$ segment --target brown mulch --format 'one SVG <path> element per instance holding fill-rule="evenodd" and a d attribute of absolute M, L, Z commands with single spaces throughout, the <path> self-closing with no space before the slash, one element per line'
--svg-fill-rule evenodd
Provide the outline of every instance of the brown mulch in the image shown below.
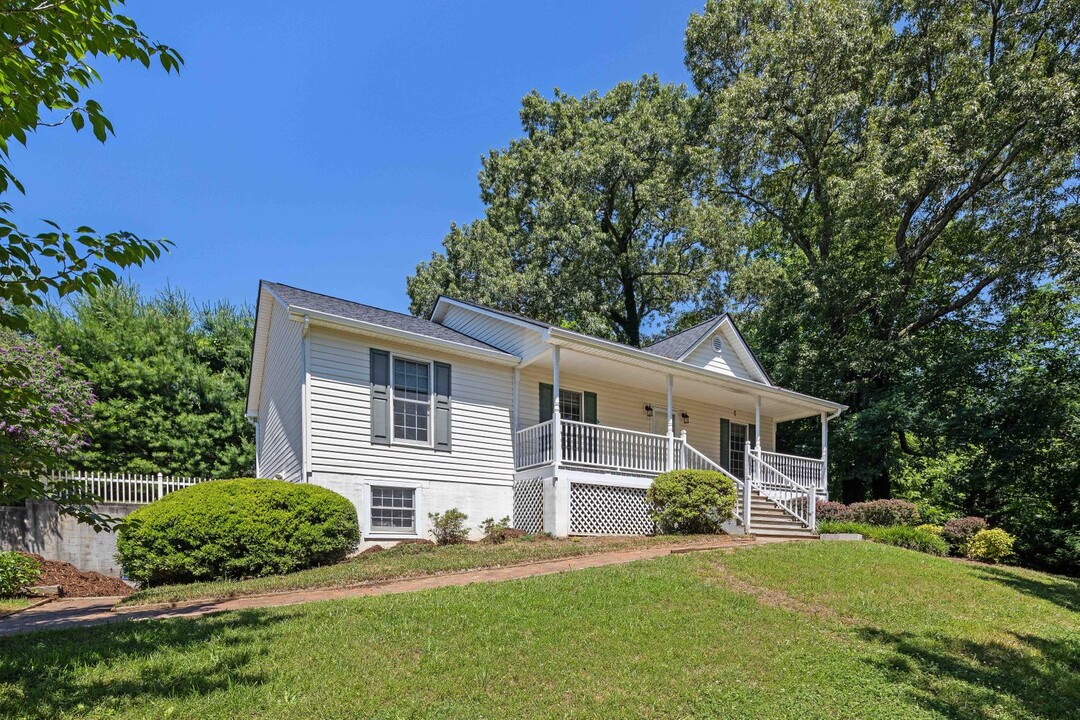
<path fill-rule="evenodd" d="M 48 560 L 36 554 L 21 553 L 36 560 L 40 564 L 41 575 L 37 585 L 61 585 L 63 597 L 93 597 L 126 596 L 134 591 L 132 587 L 118 578 L 91 571 L 82 571 L 70 563 Z"/>

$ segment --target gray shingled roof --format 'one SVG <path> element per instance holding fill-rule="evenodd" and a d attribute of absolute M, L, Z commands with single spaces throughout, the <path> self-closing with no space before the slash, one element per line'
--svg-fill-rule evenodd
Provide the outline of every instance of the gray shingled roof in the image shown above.
<path fill-rule="evenodd" d="M 263 280 L 262 285 L 275 294 L 291 307 L 301 310 L 308 310 L 395 329 L 476 348 L 509 354 L 495 347 L 457 331 L 424 318 L 420 318 L 281 284 Z"/>
<path fill-rule="evenodd" d="M 701 341 L 722 316 L 718 316 L 642 348 L 645 352 L 672 359 L 679 359 L 696 344 Z"/>

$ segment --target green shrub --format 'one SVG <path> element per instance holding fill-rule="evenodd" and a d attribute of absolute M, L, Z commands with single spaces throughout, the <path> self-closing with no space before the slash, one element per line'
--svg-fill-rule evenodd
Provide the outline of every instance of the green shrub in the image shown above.
<path fill-rule="evenodd" d="M 822 533 L 850 533 L 861 534 L 867 539 L 886 544 L 910 549 L 934 555 L 945 555 L 948 550 L 948 544 L 932 532 L 921 528 L 902 525 L 896 525 L 884 527 L 859 523 L 850 523 L 826 521 L 818 524 L 818 531 Z"/>
<path fill-rule="evenodd" d="M 720 472 L 705 470 L 676 470 L 657 475 L 647 492 L 650 513 L 661 533 L 703 534 L 720 532 L 722 524 L 731 518 L 737 498 L 737 492 L 733 480 Z"/>
<path fill-rule="evenodd" d="M 968 558 L 984 562 L 993 563 L 1001 562 L 1012 556 L 1015 538 L 1007 532 L 999 528 L 993 529 L 984 529 L 977 532 L 966 545 L 965 553 Z"/>
<path fill-rule="evenodd" d="M 464 543 L 468 537 L 468 531 L 464 524 L 468 516 L 456 508 L 452 508 L 442 513 L 429 513 L 428 516 L 432 523 L 431 533 L 434 537 L 437 545 L 451 545 Z"/>
<path fill-rule="evenodd" d="M 24 592 L 26 588 L 35 585 L 40 577 L 40 567 L 37 561 L 30 557 L 16 552 L 0 551 L 0 597 L 14 597 Z"/>
<path fill-rule="evenodd" d="M 919 511 L 915 504 L 904 500 L 883 500 L 855 503 L 849 506 L 855 522 L 871 525 L 880 526 L 906 525 L 915 526 L 920 523 Z"/>
<path fill-rule="evenodd" d="M 971 516 L 949 520 L 943 525 L 943 537 L 952 547 L 955 554 L 965 555 L 968 542 L 980 531 L 987 529 L 988 523 L 982 517 Z"/>
<path fill-rule="evenodd" d="M 946 555 L 948 551 L 948 545 L 941 537 L 920 528 L 901 525 L 892 525 L 894 526 L 876 528 L 872 538 L 876 542 L 910 549 L 929 554 L 941 556 Z"/>
<path fill-rule="evenodd" d="M 490 536 L 510 528 L 510 517 L 507 516 L 502 519 L 497 521 L 490 517 L 481 522 L 478 528 L 483 536 Z"/>
<path fill-rule="evenodd" d="M 844 503 L 833 501 L 818 501 L 816 505 L 816 517 L 819 521 L 838 522 L 854 522 L 854 515 L 850 507 Z"/>
<path fill-rule="evenodd" d="M 349 500 L 327 489 L 314 485 L 251 478 L 208 482 L 177 491 L 130 514 L 117 536 L 117 559 L 130 578 L 151 584 L 262 576 L 285 573 L 340 560 L 355 547 L 360 537 L 356 509 Z"/>

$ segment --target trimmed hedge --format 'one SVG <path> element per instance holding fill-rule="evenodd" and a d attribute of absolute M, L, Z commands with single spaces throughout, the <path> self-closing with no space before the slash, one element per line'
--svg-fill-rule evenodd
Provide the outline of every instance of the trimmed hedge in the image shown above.
<path fill-rule="evenodd" d="M 280 574 L 338 561 L 355 548 L 360 536 L 355 506 L 343 496 L 318 486 L 273 480 L 247 478 L 206 482 L 170 494 L 132 513 L 117 534 L 117 558 L 128 577 L 150 584 L 186 582 Z"/>
<path fill-rule="evenodd" d="M 646 495 L 650 508 L 650 514 L 662 533 L 700 534 L 719 533 L 723 523 L 731 518 L 737 498 L 737 492 L 733 480 L 718 471 L 684 469 L 663 473 L 655 478 Z"/>

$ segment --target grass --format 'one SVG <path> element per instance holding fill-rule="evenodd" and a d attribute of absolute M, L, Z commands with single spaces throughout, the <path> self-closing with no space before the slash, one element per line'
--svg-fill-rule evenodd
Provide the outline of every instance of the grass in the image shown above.
<path fill-rule="evenodd" d="M 382 552 L 360 556 L 345 562 L 284 575 L 242 580 L 205 582 L 147 588 L 126 598 L 122 604 L 129 605 L 224 599 L 248 595 L 311 589 L 353 586 L 373 582 L 571 557 L 597 553 L 717 540 L 716 536 L 589 538 L 557 540 L 541 536 L 527 536 L 501 544 L 474 544 L 439 547 L 419 544 L 399 545 Z"/>
<path fill-rule="evenodd" d="M 36 600 L 29 598 L 0 598 L 0 615 L 25 608 Z"/>
<path fill-rule="evenodd" d="M 697 553 L 517 581 L 217 615 L 199 619 L 140 622 L 0 639 L 0 718 L 495 718 L 879 718 L 1034 719 L 1080 718 L 1080 591 L 1074 581 L 1028 571 L 962 563 L 878 544 L 825 542 L 758 546 L 731 553 Z"/>

